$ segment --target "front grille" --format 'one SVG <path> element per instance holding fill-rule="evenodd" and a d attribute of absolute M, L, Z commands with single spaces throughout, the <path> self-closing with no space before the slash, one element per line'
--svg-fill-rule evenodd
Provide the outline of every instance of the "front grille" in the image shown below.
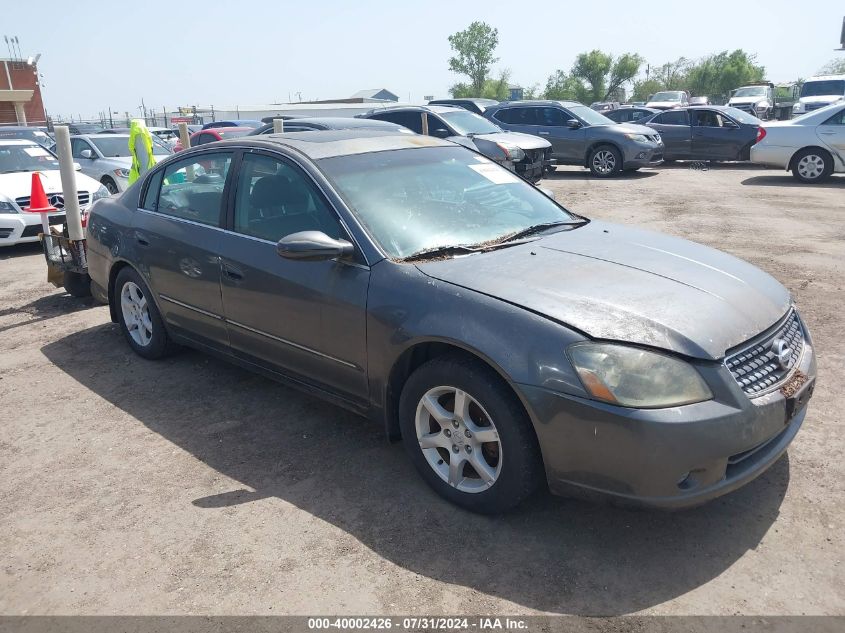
<path fill-rule="evenodd" d="M 656 143 L 660 143 L 661 142 L 661 138 L 659 134 L 655 134 L 652 136 L 647 138 Z"/>
<path fill-rule="evenodd" d="M 738 105 L 730 106 L 735 108 L 748 113 L 752 113 L 752 105 L 750 104 L 742 104 Z"/>
<path fill-rule="evenodd" d="M 755 397 L 772 390 L 785 382 L 799 361 L 803 350 L 804 342 L 804 333 L 797 314 L 793 309 L 783 321 L 770 330 L 742 346 L 741 350 L 729 355 L 725 360 L 725 364 L 742 390 L 750 397 Z M 790 352 L 788 359 L 781 365 L 774 348 L 782 341 Z"/>
<path fill-rule="evenodd" d="M 88 205 L 90 201 L 90 194 L 86 191 L 78 191 L 78 199 L 80 207 L 83 207 Z M 22 208 L 28 207 L 30 203 L 30 196 L 23 196 L 15 199 L 15 202 Z M 61 192 L 54 192 L 52 193 L 47 193 L 46 196 L 49 201 L 52 196 L 62 196 Z M 63 208 L 63 204 L 57 207 L 58 208 Z"/>
<path fill-rule="evenodd" d="M 43 231 L 41 223 L 33 225 L 29 225 L 25 227 L 21 235 L 22 238 L 30 237 L 34 237 L 40 234 Z M 51 226 L 65 223 L 66 217 L 64 214 L 58 214 L 47 217 Z"/>

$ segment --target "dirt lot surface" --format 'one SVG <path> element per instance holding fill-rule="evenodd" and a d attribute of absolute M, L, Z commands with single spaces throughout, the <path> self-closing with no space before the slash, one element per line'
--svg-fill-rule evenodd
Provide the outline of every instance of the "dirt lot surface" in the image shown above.
<path fill-rule="evenodd" d="M 196 352 L 187 351 L 160 363 L 134 356 L 109 318 L 107 308 L 70 297 L 46 283 L 45 266 L 37 246 L 0 250 L 0 614 L 462 614 L 546 612 L 584 614 L 845 614 L 845 462 L 842 412 L 845 407 L 845 177 L 819 186 L 798 186 L 788 174 L 738 165 L 699 170 L 682 165 L 599 182 L 578 169 L 563 169 L 543 182 L 571 209 L 598 218 L 636 224 L 703 242 L 754 262 L 790 288 L 811 330 L 818 350 L 819 380 L 804 427 L 784 459 L 748 487 L 699 509 L 675 514 L 619 509 L 541 495 L 508 516 L 493 518 L 470 515 L 437 498 L 417 477 L 401 446 L 386 444 L 380 428 L 332 406 Z"/>

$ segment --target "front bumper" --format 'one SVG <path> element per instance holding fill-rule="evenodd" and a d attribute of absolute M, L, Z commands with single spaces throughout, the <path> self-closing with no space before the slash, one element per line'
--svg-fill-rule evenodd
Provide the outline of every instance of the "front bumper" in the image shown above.
<path fill-rule="evenodd" d="M 651 143 L 647 144 L 641 144 L 635 143 L 630 146 L 625 148 L 623 159 L 623 170 L 660 165 L 663 162 L 665 147 L 662 142 L 658 144 Z"/>
<path fill-rule="evenodd" d="M 42 231 L 40 214 L 33 213 L 9 214 L 0 214 L 0 247 L 32 242 L 37 242 Z M 65 223 L 65 212 L 48 214 L 50 226 L 59 226 Z"/>
<path fill-rule="evenodd" d="M 816 375 L 816 363 L 812 343 L 807 337 L 798 369 L 808 377 L 797 405 L 787 420 L 787 398 L 778 390 L 751 400 L 741 390 L 724 366 L 712 367 L 708 379 L 715 396 L 712 400 L 691 405 L 664 409 L 632 409 L 610 405 L 533 386 L 519 385 L 534 421 L 546 469 L 550 489 L 557 494 L 597 494 L 651 507 L 676 508 L 695 506 L 739 488 L 763 473 L 783 454 L 803 423 Z"/>

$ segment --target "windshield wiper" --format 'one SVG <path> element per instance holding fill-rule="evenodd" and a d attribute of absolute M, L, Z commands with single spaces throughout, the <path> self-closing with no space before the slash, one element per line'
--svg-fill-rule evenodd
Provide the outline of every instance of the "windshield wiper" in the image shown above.
<path fill-rule="evenodd" d="M 400 260 L 405 262 L 426 259 L 443 256 L 478 253 L 479 250 L 470 246 L 462 245 L 447 245 L 430 248 L 420 250 L 405 257 Z"/>
<path fill-rule="evenodd" d="M 541 223 L 527 227 L 527 228 L 510 235 L 509 235 L 502 239 L 502 242 L 509 242 L 523 238 L 543 231 L 556 226 L 578 226 L 587 222 L 588 220 L 584 219 L 584 220 L 574 222 L 570 221 L 557 221 Z"/>

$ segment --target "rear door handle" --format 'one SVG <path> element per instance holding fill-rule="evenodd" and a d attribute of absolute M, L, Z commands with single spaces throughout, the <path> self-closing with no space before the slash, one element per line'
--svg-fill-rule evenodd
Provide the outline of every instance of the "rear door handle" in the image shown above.
<path fill-rule="evenodd" d="M 819 134 L 826 135 L 833 135 L 837 132 L 833 131 L 819 131 Z"/>

